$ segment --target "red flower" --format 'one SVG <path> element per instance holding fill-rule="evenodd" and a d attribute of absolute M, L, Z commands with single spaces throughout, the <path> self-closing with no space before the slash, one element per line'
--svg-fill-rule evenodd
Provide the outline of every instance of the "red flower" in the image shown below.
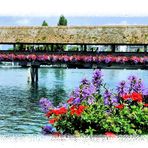
<path fill-rule="evenodd" d="M 143 98 L 142 100 L 142 95 L 138 93 L 134 92 L 133 92 L 131 96 L 131 97 L 133 101 L 142 102 Z"/>
<path fill-rule="evenodd" d="M 122 109 L 124 108 L 124 105 L 122 104 L 115 106 L 115 108 Z"/>
<path fill-rule="evenodd" d="M 130 97 L 133 101 L 142 102 L 143 98 L 142 100 L 142 95 L 140 93 L 134 92 L 130 95 L 131 94 L 126 94 L 122 96 L 123 100 L 128 100 Z"/>
<path fill-rule="evenodd" d="M 74 105 L 72 106 L 71 106 L 70 110 L 72 110 L 76 109 L 76 106 Z"/>
<path fill-rule="evenodd" d="M 64 107 L 61 107 L 59 110 L 59 114 L 65 114 L 67 111 L 68 110 Z"/>
<path fill-rule="evenodd" d="M 86 106 L 81 105 L 77 106 L 79 107 L 73 106 L 70 108 L 71 114 L 72 115 L 77 114 L 75 115 L 80 116 L 83 112 L 86 107 Z"/>
<path fill-rule="evenodd" d="M 148 107 L 148 104 L 144 104 L 144 107 Z"/>
<path fill-rule="evenodd" d="M 46 113 L 45 116 L 49 117 L 48 118 L 52 115 L 52 111 L 50 111 Z"/>
<path fill-rule="evenodd" d="M 81 112 L 77 110 L 75 113 L 77 116 L 81 116 L 82 112 Z"/>
<path fill-rule="evenodd" d="M 86 107 L 87 106 L 79 105 L 79 110 L 84 111 L 84 110 Z"/>
<path fill-rule="evenodd" d="M 76 113 L 79 117 L 83 112 L 86 107 L 87 106 L 79 105 L 78 109 Z"/>
<path fill-rule="evenodd" d="M 126 94 L 122 96 L 123 100 L 127 100 L 132 97 L 131 96 L 130 94 Z"/>
<path fill-rule="evenodd" d="M 77 110 L 76 106 L 73 105 L 70 109 L 71 113 L 72 116 L 76 111 Z"/>
<path fill-rule="evenodd" d="M 56 115 L 65 114 L 67 111 L 68 110 L 64 107 L 59 108 L 51 111 Z"/>
<path fill-rule="evenodd" d="M 113 138 L 115 138 L 117 136 L 113 133 L 111 132 L 107 132 L 106 131 L 105 136 Z"/>
<path fill-rule="evenodd" d="M 73 102 L 72 101 L 75 99 L 73 98 L 71 98 L 67 100 L 67 104 L 68 102 L 69 104 Z"/>
<path fill-rule="evenodd" d="M 54 132 L 52 135 L 56 137 L 60 137 L 61 135 L 61 133 L 59 132 Z"/>
<path fill-rule="evenodd" d="M 54 124 L 58 119 L 57 118 L 53 118 L 49 120 L 50 125 L 51 124 Z"/>

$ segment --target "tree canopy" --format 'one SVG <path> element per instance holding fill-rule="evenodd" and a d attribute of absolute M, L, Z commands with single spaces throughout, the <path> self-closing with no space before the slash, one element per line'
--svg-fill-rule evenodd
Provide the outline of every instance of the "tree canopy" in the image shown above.
<path fill-rule="evenodd" d="M 58 22 L 58 26 L 67 26 L 67 19 L 62 15 L 61 15 Z"/>
<path fill-rule="evenodd" d="M 44 20 L 42 24 L 42 26 L 48 26 L 48 23 Z"/>

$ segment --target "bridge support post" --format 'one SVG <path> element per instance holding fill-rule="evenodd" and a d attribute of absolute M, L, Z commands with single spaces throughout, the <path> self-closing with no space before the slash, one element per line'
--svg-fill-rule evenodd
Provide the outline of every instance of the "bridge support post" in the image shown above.
<path fill-rule="evenodd" d="M 31 83 L 37 83 L 38 81 L 38 67 L 33 65 L 31 65 L 30 70 L 30 79 Z"/>
<path fill-rule="evenodd" d="M 111 50 L 114 54 L 115 50 L 115 45 L 113 45 L 115 44 L 111 45 Z"/>
<path fill-rule="evenodd" d="M 144 45 L 144 52 L 147 52 L 147 45 Z"/>
<path fill-rule="evenodd" d="M 81 43 L 80 47 L 80 51 L 83 51 L 83 45 Z"/>
<path fill-rule="evenodd" d="M 53 53 L 53 47 L 54 47 L 52 43 L 51 45 L 51 50 Z"/>
<path fill-rule="evenodd" d="M 30 68 L 29 66 L 29 70 L 28 73 L 29 71 L 28 76 L 28 81 L 32 83 L 37 83 L 38 81 L 38 69 L 40 66 L 40 64 L 38 63 L 31 63 Z"/>
<path fill-rule="evenodd" d="M 88 51 L 87 50 L 87 46 L 88 45 L 84 44 L 84 52 Z"/>
<path fill-rule="evenodd" d="M 13 44 L 13 49 L 15 52 L 16 48 L 16 44 Z"/>

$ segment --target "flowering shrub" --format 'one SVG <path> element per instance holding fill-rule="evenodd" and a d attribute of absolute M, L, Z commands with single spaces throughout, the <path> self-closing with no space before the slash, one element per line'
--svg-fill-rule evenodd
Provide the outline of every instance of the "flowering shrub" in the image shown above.
<path fill-rule="evenodd" d="M 57 133 L 69 135 L 79 134 L 80 135 L 88 135 L 92 136 L 93 135 L 103 134 L 107 136 L 113 137 L 117 134 L 148 134 L 148 107 L 147 109 L 148 104 L 144 103 L 143 100 L 148 95 L 148 91 L 143 85 L 142 80 L 134 76 L 130 76 L 127 81 L 123 81 L 116 87 L 116 91 L 112 91 L 107 88 L 103 81 L 102 74 L 101 70 L 95 70 L 93 74 L 92 81 L 85 79 L 82 80 L 80 86 L 72 92 L 70 98 L 66 102 L 61 104 L 57 107 L 53 106 L 49 99 L 41 98 L 40 105 L 45 113 L 45 115 L 48 119 L 49 124 L 43 127 L 43 134 L 53 134 Z"/>
<path fill-rule="evenodd" d="M 29 54 L 31 55 L 20 54 L 14 55 L 16 54 L 0 54 L 0 61 L 17 61 L 21 60 L 30 61 L 38 61 L 55 62 L 64 62 L 62 63 L 69 62 L 75 62 L 96 63 L 104 63 L 109 64 L 114 63 L 127 64 L 125 63 L 134 64 L 144 64 L 148 63 L 148 56 L 141 57 L 133 56 L 129 57 L 123 56 L 119 56 L 105 55 L 107 56 L 101 55 L 82 55 L 70 55 L 72 56 L 64 55 L 58 55 L 54 54 L 50 55 L 46 54 L 42 55 Z"/>

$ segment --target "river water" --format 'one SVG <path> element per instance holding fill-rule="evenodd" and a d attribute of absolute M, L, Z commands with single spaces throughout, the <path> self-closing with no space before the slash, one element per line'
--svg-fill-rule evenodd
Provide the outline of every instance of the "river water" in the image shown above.
<path fill-rule="evenodd" d="M 28 72 L 28 68 L 8 67 L 0 67 L 0 135 L 37 135 L 41 134 L 41 127 L 47 123 L 46 119 L 43 115 L 39 106 L 39 99 L 42 97 L 47 97 L 54 102 L 55 105 L 67 98 L 72 90 L 79 85 L 81 79 L 85 77 L 91 80 L 91 78 L 93 71 L 92 69 L 68 69 L 48 68 L 39 68 L 39 80 L 38 85 L 31 85 L 27 80 Z M 148 87 L 148 80 L 147 82 L 148 75 L 148 71 L 142 70 L 102 70 L 104 76 L 104 80 L 108 85 L 109 87 L 114 89 L 118 82 L 122 80 L 126 80 L 128 76 L 132 74 L 137 76 L 143 79 L 146 87 Z"/>

